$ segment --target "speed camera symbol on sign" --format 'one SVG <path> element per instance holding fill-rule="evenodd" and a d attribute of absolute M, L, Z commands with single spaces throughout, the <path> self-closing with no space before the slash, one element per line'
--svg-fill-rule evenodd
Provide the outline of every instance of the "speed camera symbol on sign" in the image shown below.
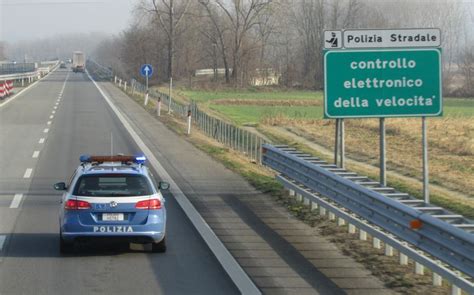
<path fill-rule="evenodd" d="M 327 49 L 337 49 L 342 48 L 342 32 L 340 31 L 325 31 L 324 34 L 324 48 Z"/>

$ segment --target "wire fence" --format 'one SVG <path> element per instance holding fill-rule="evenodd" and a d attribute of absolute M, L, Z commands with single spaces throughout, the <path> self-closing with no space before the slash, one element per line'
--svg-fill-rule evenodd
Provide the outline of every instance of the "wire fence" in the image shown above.
<path fill-rule="evenodd" d="M 251 161 L 260 164 L 262 163 L 262 145 L 270 142 L 257 133 L 250 131 L 231 123 L 218 118 L 200 109 L 197 103 L 194 100 L 187 104 L 174 100 L 167 94 L 153 89 L 149 89 L 148 94 L 148 99 L 153 100 L 155 104 L 161 103 L 164 106 L 175 116 L 185 121 L 189 121 L 189 116 L 191 116 L 191 128 L 197 128 L 204 134 L 231 149 L 244 155 Z M 92 61 L 88 61 L 87 67 L 90 74 L 96 79 L 104 81 L 112 81 L 127 93 L 134 95 L 138 94 L 146 97 L 146 86 L 134 79 L 127 81 L 113 75 L 111 70 Z"/>

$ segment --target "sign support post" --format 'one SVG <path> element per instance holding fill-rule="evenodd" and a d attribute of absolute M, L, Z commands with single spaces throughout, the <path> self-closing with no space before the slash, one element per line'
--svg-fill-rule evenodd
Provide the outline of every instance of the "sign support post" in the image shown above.
<path fill-rule="evenodd" d="M 146 85 L 145 98 L 144 105 L 147 106 L 149 98 L 149 94 L 148 81 L 148 76 L 146 76 Z"/>
<path fill-rule="evenodd" d="M 380 142 L 380 147 L 379 145 L 380 153 L 380 183 L 383 187 L 387 185 L 386 176 L 386 139 L 385 134 L 386 136 L 385 123 L 385 118 L 380 118 L 379 121 Z"/>
<path fill-rule="evenodd" d="M 339 119 L 336 119 L 335 126 L 335 138 L 334 155 L 334 163 L 337 167 L 338 165 L 338 160 L 339 142 Z"/>
<path fill-rule="evenodd" d="M 172 77 L 170 77 L 169 90 L 169 99 L 168 114 L 171 114 L 171 110 L 172 98 Z"/>
<path fill-rule="evenodd" d="M 423 160 L 423 191 L 424 201 L 425 203 L 429 203 L 430 199 L 429 192 L 429 183 L 428 162 L 428 148 L 427 135 L 426 122 L 426 118 L 424 115 L 422 118 L 422 138 Z"/>
<path fill-rule="evenodd" d="M 340 167 L 344 169 L 345 167 L 345 132 L 344 123 L 344 119 L 340 119 Z"/>

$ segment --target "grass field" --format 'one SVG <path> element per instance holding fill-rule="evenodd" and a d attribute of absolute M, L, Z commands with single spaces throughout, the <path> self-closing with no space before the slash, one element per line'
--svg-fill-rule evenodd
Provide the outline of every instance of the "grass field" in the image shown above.
<path fill-rule="evenodd" d="M 323 120 L 323 93 L 319 91 L 284 91 L 276 89 L 266 89 L 262 91 L 250 90 L 200 91 L 175 91 L 181 100 L 196 100 L 203 109 L 207 109 L 239 125 L 253 125 L 263 129 L 267 126 L 278 126 L 332 149 L 334 132 L 334 120 Z M 430 118 L 428 122 L 430 170 L 432 182 L 474 197 L 474 127 L 474 99 L 464 98 L 444 98 L 444 112 L 442 117 Z M 387 122 L 387 155 L 389 169 L 394 169 L 405 175 L 421 178 L 421 120 L 417 118 L 389 118 Z M 362 120 L 346 120 L 346 150 L 349 156 L 378 166 L 378 119 L 364 119 Z"/>
<path fill-rule="evenodd" d="M 279 91 L 275 89 L 263 91 L 248 90 L 210 91 L 179 91 L 175 94 L 190 100 L 194 100 L 211 109 L 220 113 L 238 125 L 247 124 L 258 124 L 263 118 L 275 116 L 284 116 L 297 119 L 318 119 L 323 118 L 322 103 L 324 94 L 320 91 Z M 474 117 L 474 99 L 450 98 L 444 98 L 444 111 L 443 116 L 454 117 Z M 309 105 L 305 106 L 300 105 L 294 106 L 278 106 L 260 105 L 253 103 L 246 106 L 241 100 L 250 100 L 277 101 L 281 100 L 290 101 L 303 101 L 314 100 L 322 102 L 320 106 Z M 232 104 L 232 100 L 239 102 Z M 221 103 L 225 101 L 228 103 Z"/>

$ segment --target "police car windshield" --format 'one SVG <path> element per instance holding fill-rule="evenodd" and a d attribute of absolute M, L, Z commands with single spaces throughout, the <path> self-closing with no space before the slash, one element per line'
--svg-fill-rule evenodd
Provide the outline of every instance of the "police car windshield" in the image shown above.
<path fill-rule="evenodd" d="M 127 174 L 94 174 L 92 175 L 84 175 L 79 178 L 73 191 L 73 195 L 82 196 L 118 197 L 150 195 L 154 193 L 146 176 Z"/>

